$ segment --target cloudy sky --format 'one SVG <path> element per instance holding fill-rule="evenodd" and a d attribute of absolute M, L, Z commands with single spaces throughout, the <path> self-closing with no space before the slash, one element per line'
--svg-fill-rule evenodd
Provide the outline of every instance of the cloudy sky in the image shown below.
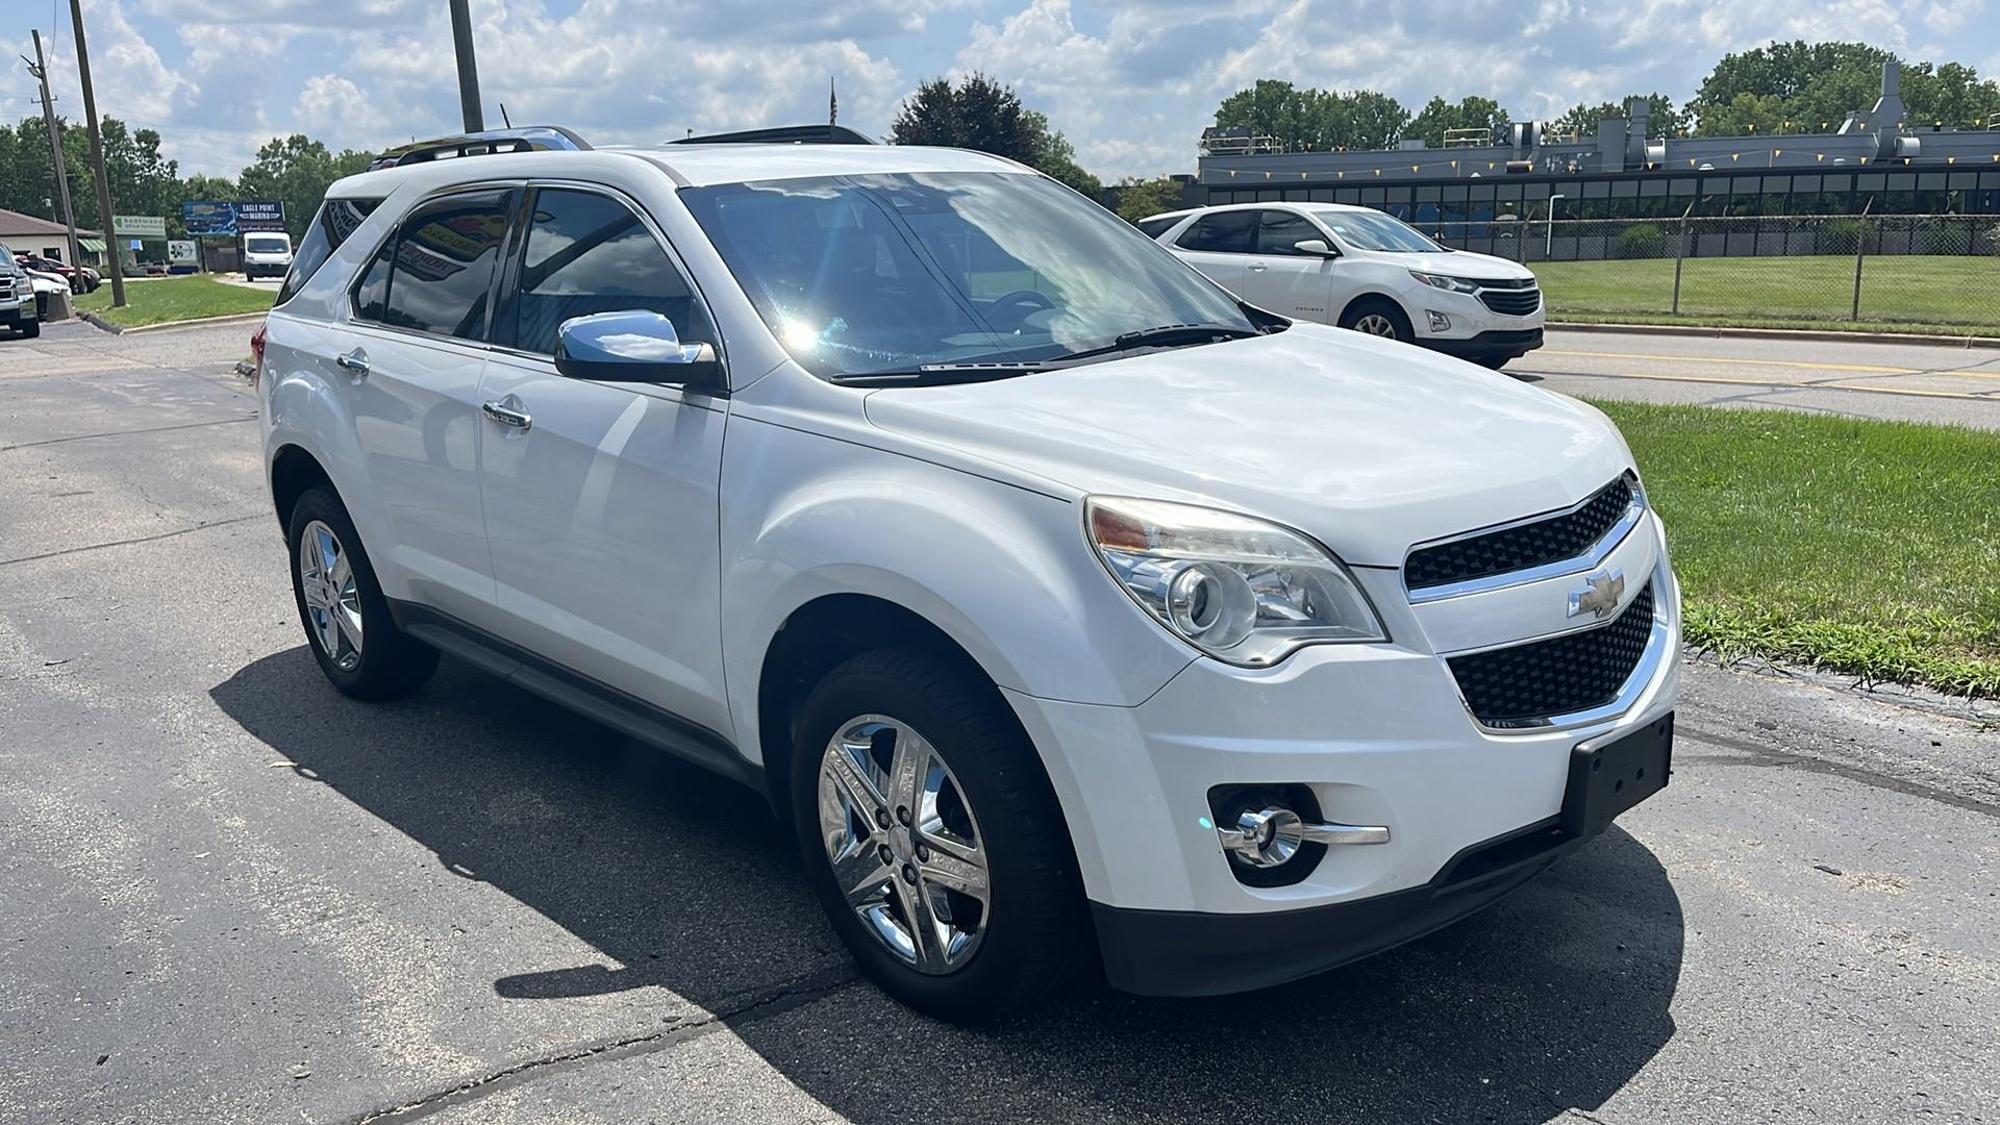
<path fill-rule="evenodd" d="M 1684 100 L 1719 55 L 1779 38 L 1866 39 L 1915 58 L 1953 59 L 2000 73 L 2000 0 L 1924 0 L 927 0 L 472 0 L 488 123 L 503 101 L 513 121 L 566 123 L 599 143 L 655 141 L 696 131 L 825 119 L 828 78 L 838 80 L 842 123 L 883 133 L 898 103 L 925 77 L 980 69 L 1013 84 L 1075 142 L 1081 164 L 1106 178 L 1192 170 L 1195 139 L 1222 95 L 1265 75 L 1326 87 L 1383 89 L 1414 107 L 1433 95 L 1494 94 L 1519 120 L 1551 116 L 1570 104 L 1656 88 Z M 100 112 L 159 130 L 183 170 L 233 175 L 270 136 L 304 130 L 336 147 L 374 148 L 451 130 L 459 121 L 445 0 L 85 0 Z M 28 52 L 28 27 L 53 28 L 59 112 L 80 118 L 67 0 L 0 0 L 0 52 Z M 17 62 L 0 88 L 0 117 L 33 113 L 32 82 Z"/>

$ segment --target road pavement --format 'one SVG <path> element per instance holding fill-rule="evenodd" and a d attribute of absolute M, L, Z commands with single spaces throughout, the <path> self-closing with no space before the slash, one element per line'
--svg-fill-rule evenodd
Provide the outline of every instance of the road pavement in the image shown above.
<path fill-rule="evenodd" d="M 1591 397 L 1748 408 L 1771 408 L 1879 419 L 1950 424 L 2000 430 L 2000 347 L 1649 334 L 1550 330 L 1543 348 L 1507 365 L 1507 373 L 1567 394 Z"/>
<path fill-rule="evenodd" d="M 0 1122 L 200 1121 L 509 1123 L 646 1121 L 1487 1122 L 1989 1121 L 2000 1114 L 2000 734 L 1841 691 L 1691 665 L 1673 785 L 1506 903 L 1420 942 L 1303 984 L 1202 1003 L 1139 1000 L 1087 985 L 1055 1006 L 988 1029 L 959 1030 L 914 1017 L 856 978 L 809 896 L 788 839 L 746 791 L 656 755 L 450 660 L 426 691 L 394 705 L 362 705 L 333 693 L 310 658 L 290 601 L 282 543 L 261 486 L 251 392 L 229 372 L 248 330 L 234 326 L 120 338 L 56 327 L 34 346 L 0 342 L 0 952 Z"/>

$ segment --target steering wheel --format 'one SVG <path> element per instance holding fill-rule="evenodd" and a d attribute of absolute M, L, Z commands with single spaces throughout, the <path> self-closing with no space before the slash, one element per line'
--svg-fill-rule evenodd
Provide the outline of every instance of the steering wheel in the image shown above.
<path fill-rule="evenodd" d="M 1039 291 L 1030 289 L 1022 289 L 1009 292 L 994 300 L 989 306 L 989 311 L 1008 309 L 1018 306 L 1021 310 L 1015 320 L 1017 328 L 1032 313 L 1055 308 L 1052 300 L 1045 294 Z"/>

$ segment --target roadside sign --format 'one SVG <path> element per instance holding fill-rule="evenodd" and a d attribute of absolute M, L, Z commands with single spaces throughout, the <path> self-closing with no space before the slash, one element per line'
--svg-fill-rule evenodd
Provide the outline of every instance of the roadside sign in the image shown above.
<path fill-rule="evenodd" d="M 169 240 L 167 244 L 167 250 L 168 260 L 173 263 L 192 263 L 197 260 L 196 249 L 196 243 L 192 240 Z"/>
<path fill-rule="evenodd" d="M 166 237 L 165 217 L 157 216 L 113 215 L 114 234 L 139 238 L 162 239 Z"/>
<path fill-rule="evenodd" d="M 282 201 L 239 201 L 235 206 L 237 227 L 240 232 L 266 231 L 281 232 L 286 229 L 284 205 Z"/>
<path fill-rule="evenodd" d="M 190 200 L 182 203 L 182 222 L 190 236 L 234 236 L 237 232 L 237 218 L 236 205 L 229 202 Z"/>

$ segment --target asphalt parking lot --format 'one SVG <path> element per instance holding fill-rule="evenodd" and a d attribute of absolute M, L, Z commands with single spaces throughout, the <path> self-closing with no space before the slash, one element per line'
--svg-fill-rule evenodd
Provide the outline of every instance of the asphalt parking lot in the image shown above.
<path fill-rule="evenodd" d="M 1085 986 L 1062 1005 L 983 1030 L 950 1029 L 911 1015 L 856 978 L 809 897 L 788 840 L 747 794 L 452 662 L 415 698 L 379 707 L 340 698 L 318 675 L 292 610 L 283 547 L 260 480 L 253 395 L 231 372 L 249 326 L 115 336 L 56 325 L 39 341 L 0 342 L 0 923 L 0 1122 L 1190 1121 L 1469 1122 L 1994 1121 L 2000 1111 L 2000 734 L 1968 722 L 1817 685 L 1690 664 L 1673 785 L 1500 907 L 1405 948 L 1287 989 L 1208 1002 L 1148 1002 Z M 1559 350 L 1658 354 L 1672 346 L 1558 336 L 1522 366 L 1560 387 Z M 1592 393 L 1666 381 L 1595 376 Z M 1585 370 L 1661 361 L 1581 359 Z M 1873 405 L 1882 393 L 1817 389 Z"/>

